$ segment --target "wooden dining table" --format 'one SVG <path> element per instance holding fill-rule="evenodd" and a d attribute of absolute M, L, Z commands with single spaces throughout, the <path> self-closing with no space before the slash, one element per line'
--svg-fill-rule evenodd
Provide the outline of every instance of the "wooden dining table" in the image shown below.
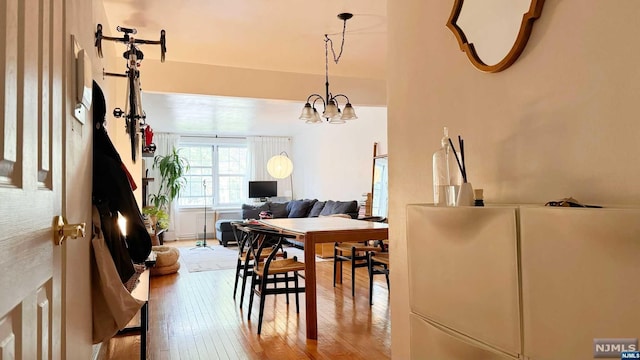
<path fill-rule="evenodd" d="M 383 240 L 388 239 L 388 224 L 384 223 L 334 217 L 315 217 L 311 218 L 280 218 L 259 220 L 259 223 L 285 234 L 295 235 L 297 240 L 304 243 L 305 285 L 306 334 L 308 339 L 318 340 L 317 318 L 316 279 L 316 263 L 315 244 L 322 243 L 345 242 L 360 242 L 368 240 Z"/>

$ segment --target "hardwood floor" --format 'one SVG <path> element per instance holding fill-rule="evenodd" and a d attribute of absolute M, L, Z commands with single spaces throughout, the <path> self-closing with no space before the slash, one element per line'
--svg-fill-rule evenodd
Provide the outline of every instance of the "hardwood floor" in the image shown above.
<path fill-rule="evenodd" d="M 383 276 L 376 276 L 374 284 L 374 306 L 368 305 L 368 277 L 366 268 L 356 269 L 356 298 L 351 297 L 350 281 L 351 271 L 345 263 L 342 285 L 332 286 L 333 261 L 317 262 L 318 341 L 305 340 L 304 293 L 300 297 L 301 305 L 300 314 L 296 314 L 294 297 L 287 306 L 284 295 L 269 296 L 265 305 L 262 334 L 256 335 L 259 301 L 255 298 L 250 322 L 247 318 L 248 296 L 245 300 L 243 309 L 239 309 L 239 290 L 237 300 L 232 299 L 235 270 L 221 270 L 191 273 L 183 266 L 177 274 L 153 277 L 150 284 L 148 351 L 148 359 L 194 360 L 227 359 L 389 359 L 391 351 L 391 330 L 388 292 Z M 114 337 L 105 348 L 106 358 L 114 360 L 140 360 L 140 335 Z M 193 246 L 194 242 L 166 242 L 170 246 Z"/>

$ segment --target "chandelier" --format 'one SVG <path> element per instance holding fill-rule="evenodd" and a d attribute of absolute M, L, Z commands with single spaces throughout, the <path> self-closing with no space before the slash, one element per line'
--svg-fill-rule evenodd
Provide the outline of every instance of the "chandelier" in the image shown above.
<path fill-rule="evenodd" d="M 299 119 L 311 124 L 322 123 L 321 117 L 326 119 L 331 124 L 344 124 L 348 120 L 358 119 L 347 95 L 339 94 L 334 95 L 330 92 L 329 87 L 328 67 L 329 61 L 328 51 L 330 44 L 333 56 L 333 60 L 337 64 L 342 54 L 344 46 L 346 27 L 346 22 L 354 16 L 350 13 L 340 13 L 337 17 L 343 21 L 342 40 L 339 53 L 336 57 L 332 41 L 326 33 L 325 36 L 325 86 L 325 97 L 318 94 L 311 94 L 307 99 Z M 323 112 L 321 116 L 316 109 L 316 102 L 322 102 L 323 108 Z M 340 109 L 338 98 L 344 98 L 346 102 L 343 110 Z"/>

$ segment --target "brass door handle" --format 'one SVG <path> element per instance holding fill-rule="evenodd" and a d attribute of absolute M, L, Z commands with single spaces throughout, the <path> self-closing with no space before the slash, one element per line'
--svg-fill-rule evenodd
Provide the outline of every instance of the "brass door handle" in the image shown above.
<path fill-rule="evenodd" d="M 54 240 L 56 245 L 60 245 L 65 239 L 70 238 L 74 239 L 85 236 L 85 229 L 86 225 L 85 223 L 73 224 L 68 224 L 66 220 L 63 216 L 56 216 L 54 220 L 53 233 L 54 231 Z"/>

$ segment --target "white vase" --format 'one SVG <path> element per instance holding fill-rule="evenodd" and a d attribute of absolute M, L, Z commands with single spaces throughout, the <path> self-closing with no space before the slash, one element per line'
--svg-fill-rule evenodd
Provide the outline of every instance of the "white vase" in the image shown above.
<path fill-rule="evenodd" d="M 456 206 L 474 206 L 474 194 L 472 186 L 470 182 L 466 182 L 461 184 L 458 195 Z"/>

